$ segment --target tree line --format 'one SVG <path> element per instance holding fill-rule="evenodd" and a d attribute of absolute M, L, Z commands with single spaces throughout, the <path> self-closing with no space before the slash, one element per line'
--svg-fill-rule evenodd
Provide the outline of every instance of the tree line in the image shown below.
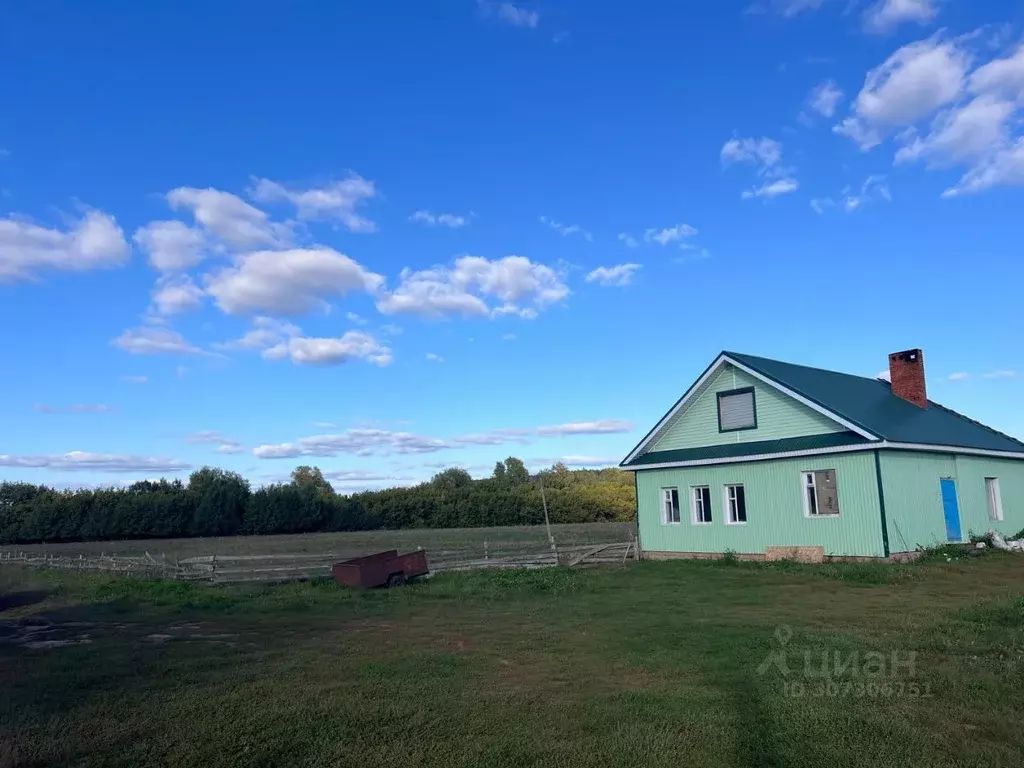
<path fill-rule="evenodd" d="M 531 525 L 543 524 L 545 500 L 551 524 L 632 520 L 636 509 L 633 474 L 616 469 L 570 470 L 561 463 L 531 476 L 520 459 L 512 457 L 497 463 L 491 477 L 475 480 L 464 469 L 448 468 L 421 485 L 338 495 L 318 467 L 300 466 L 292 472 L 290 482 L 254 488 L 238 473 L 207 467 L 192 472 L 187 483 L 177 480 L 141 481 L 122 488 L 60 490 L 37 484 L 0 482 L 0 543 L 24 543 L 120 539 L 247 535 L 388 529 Z"/>

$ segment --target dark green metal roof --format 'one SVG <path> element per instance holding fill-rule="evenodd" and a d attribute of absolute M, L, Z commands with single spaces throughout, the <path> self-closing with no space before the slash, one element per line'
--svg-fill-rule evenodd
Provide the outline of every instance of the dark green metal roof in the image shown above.
<path fill-rule="evenodd" d="M 861 444 L 870 442 L 853 432 L 842 432 L 774 440 L 727 444 L 695 448 L 661 451 L 645 453 L 622 467 L 640 467 L 653 464 L 683 462 L 696 460 L 729 458 L 794 451 L 801 451 Z"/>
<path fill-rule="evenodd" d="M 723 352 L 729 357 L 884 440 L 894 442 L 949 446 L 1007 452 L 1024 452 L 1024 443 L 930 400 L 927 408 L 921 408 L 892 394 L 890 384 L 884 381 L 788 363 L 739 353 Z"/>

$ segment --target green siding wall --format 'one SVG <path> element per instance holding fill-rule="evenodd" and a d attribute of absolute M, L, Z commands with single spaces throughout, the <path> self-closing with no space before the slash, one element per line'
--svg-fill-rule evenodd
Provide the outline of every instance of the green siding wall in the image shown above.
<path fill-rule="evenodd" d="M 656 451 L 701 447 L 736 442 L 752 442 L 844 431 L 844 427 L 731 365 L 726 365 L 709 384 L 706 390 L 695 399 L 649 450 Z M 717 410 L 717 392 L 749 386 L 754 387 L 758 429 L 720 433 L 718 429 Z"/>
<path fill-rule="evenodd" d="M 971 533 L 982 534 L 992 527 L 1007 536 L 1024 529 L 1024 461 L 919 452 L 882 451 L 880 455 L 890 550 L 896 552 L 945 544 L 947 540 L 940 487 L 940 478 L 953 478 L 956 482 L 963 540 L 967 541 Z M 985 477 L 999 477 L 1004 518 L 1002 522 L 989 521 Z"/>
<path fill-rule="evenodd" d="M 738 553 L 763 553 L 768 546 L 823 546 L 827 555 L 883 556 L 881 521 L 873 451 L 848 454 L 672 469 L 639 471 L 637 478 L 639 526 L 642 548 L 647 551 L 717 553 L 732 550 Z M 806 518 L 803 509 L 801 471 L 834 469 L 836 473 L 841 514 L 835 517 Z M 723 504 L 723 484 L 742 483 L 745 487 L 748 522 L 744 525 L 726 525 Z M 692 524 L 690 486 L 710 485 L 713 519 L 710 525 Z M 679 487 L 682 523 L 667 526 L 661 522 L 660 490 L 665 487 Z"/>

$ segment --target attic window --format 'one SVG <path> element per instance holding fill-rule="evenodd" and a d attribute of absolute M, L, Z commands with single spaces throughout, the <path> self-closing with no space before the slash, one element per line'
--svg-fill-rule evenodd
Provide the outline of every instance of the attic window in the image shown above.
<path fill-rule="evenodd" d="M 747 388 L 730 390 L 717 393 L 719 431 L 724 432 L 757 428 L 755 396 L 753 387 Z"/>

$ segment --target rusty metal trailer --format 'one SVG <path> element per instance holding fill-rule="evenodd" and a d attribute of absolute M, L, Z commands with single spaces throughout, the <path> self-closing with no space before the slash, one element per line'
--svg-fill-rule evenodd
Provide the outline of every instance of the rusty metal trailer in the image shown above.
<path fill-rule="evenodd" d="M 397 549 L 381 552 L 348 560 L 335 564 L 332 569 L 332 576 L 337 583 L 344 586 L 359 588 L 388 587 L 404 585 L 410 579 L 427 574 L 430 570 L 425 550 L 420 550 L 399 556 Z"/>

